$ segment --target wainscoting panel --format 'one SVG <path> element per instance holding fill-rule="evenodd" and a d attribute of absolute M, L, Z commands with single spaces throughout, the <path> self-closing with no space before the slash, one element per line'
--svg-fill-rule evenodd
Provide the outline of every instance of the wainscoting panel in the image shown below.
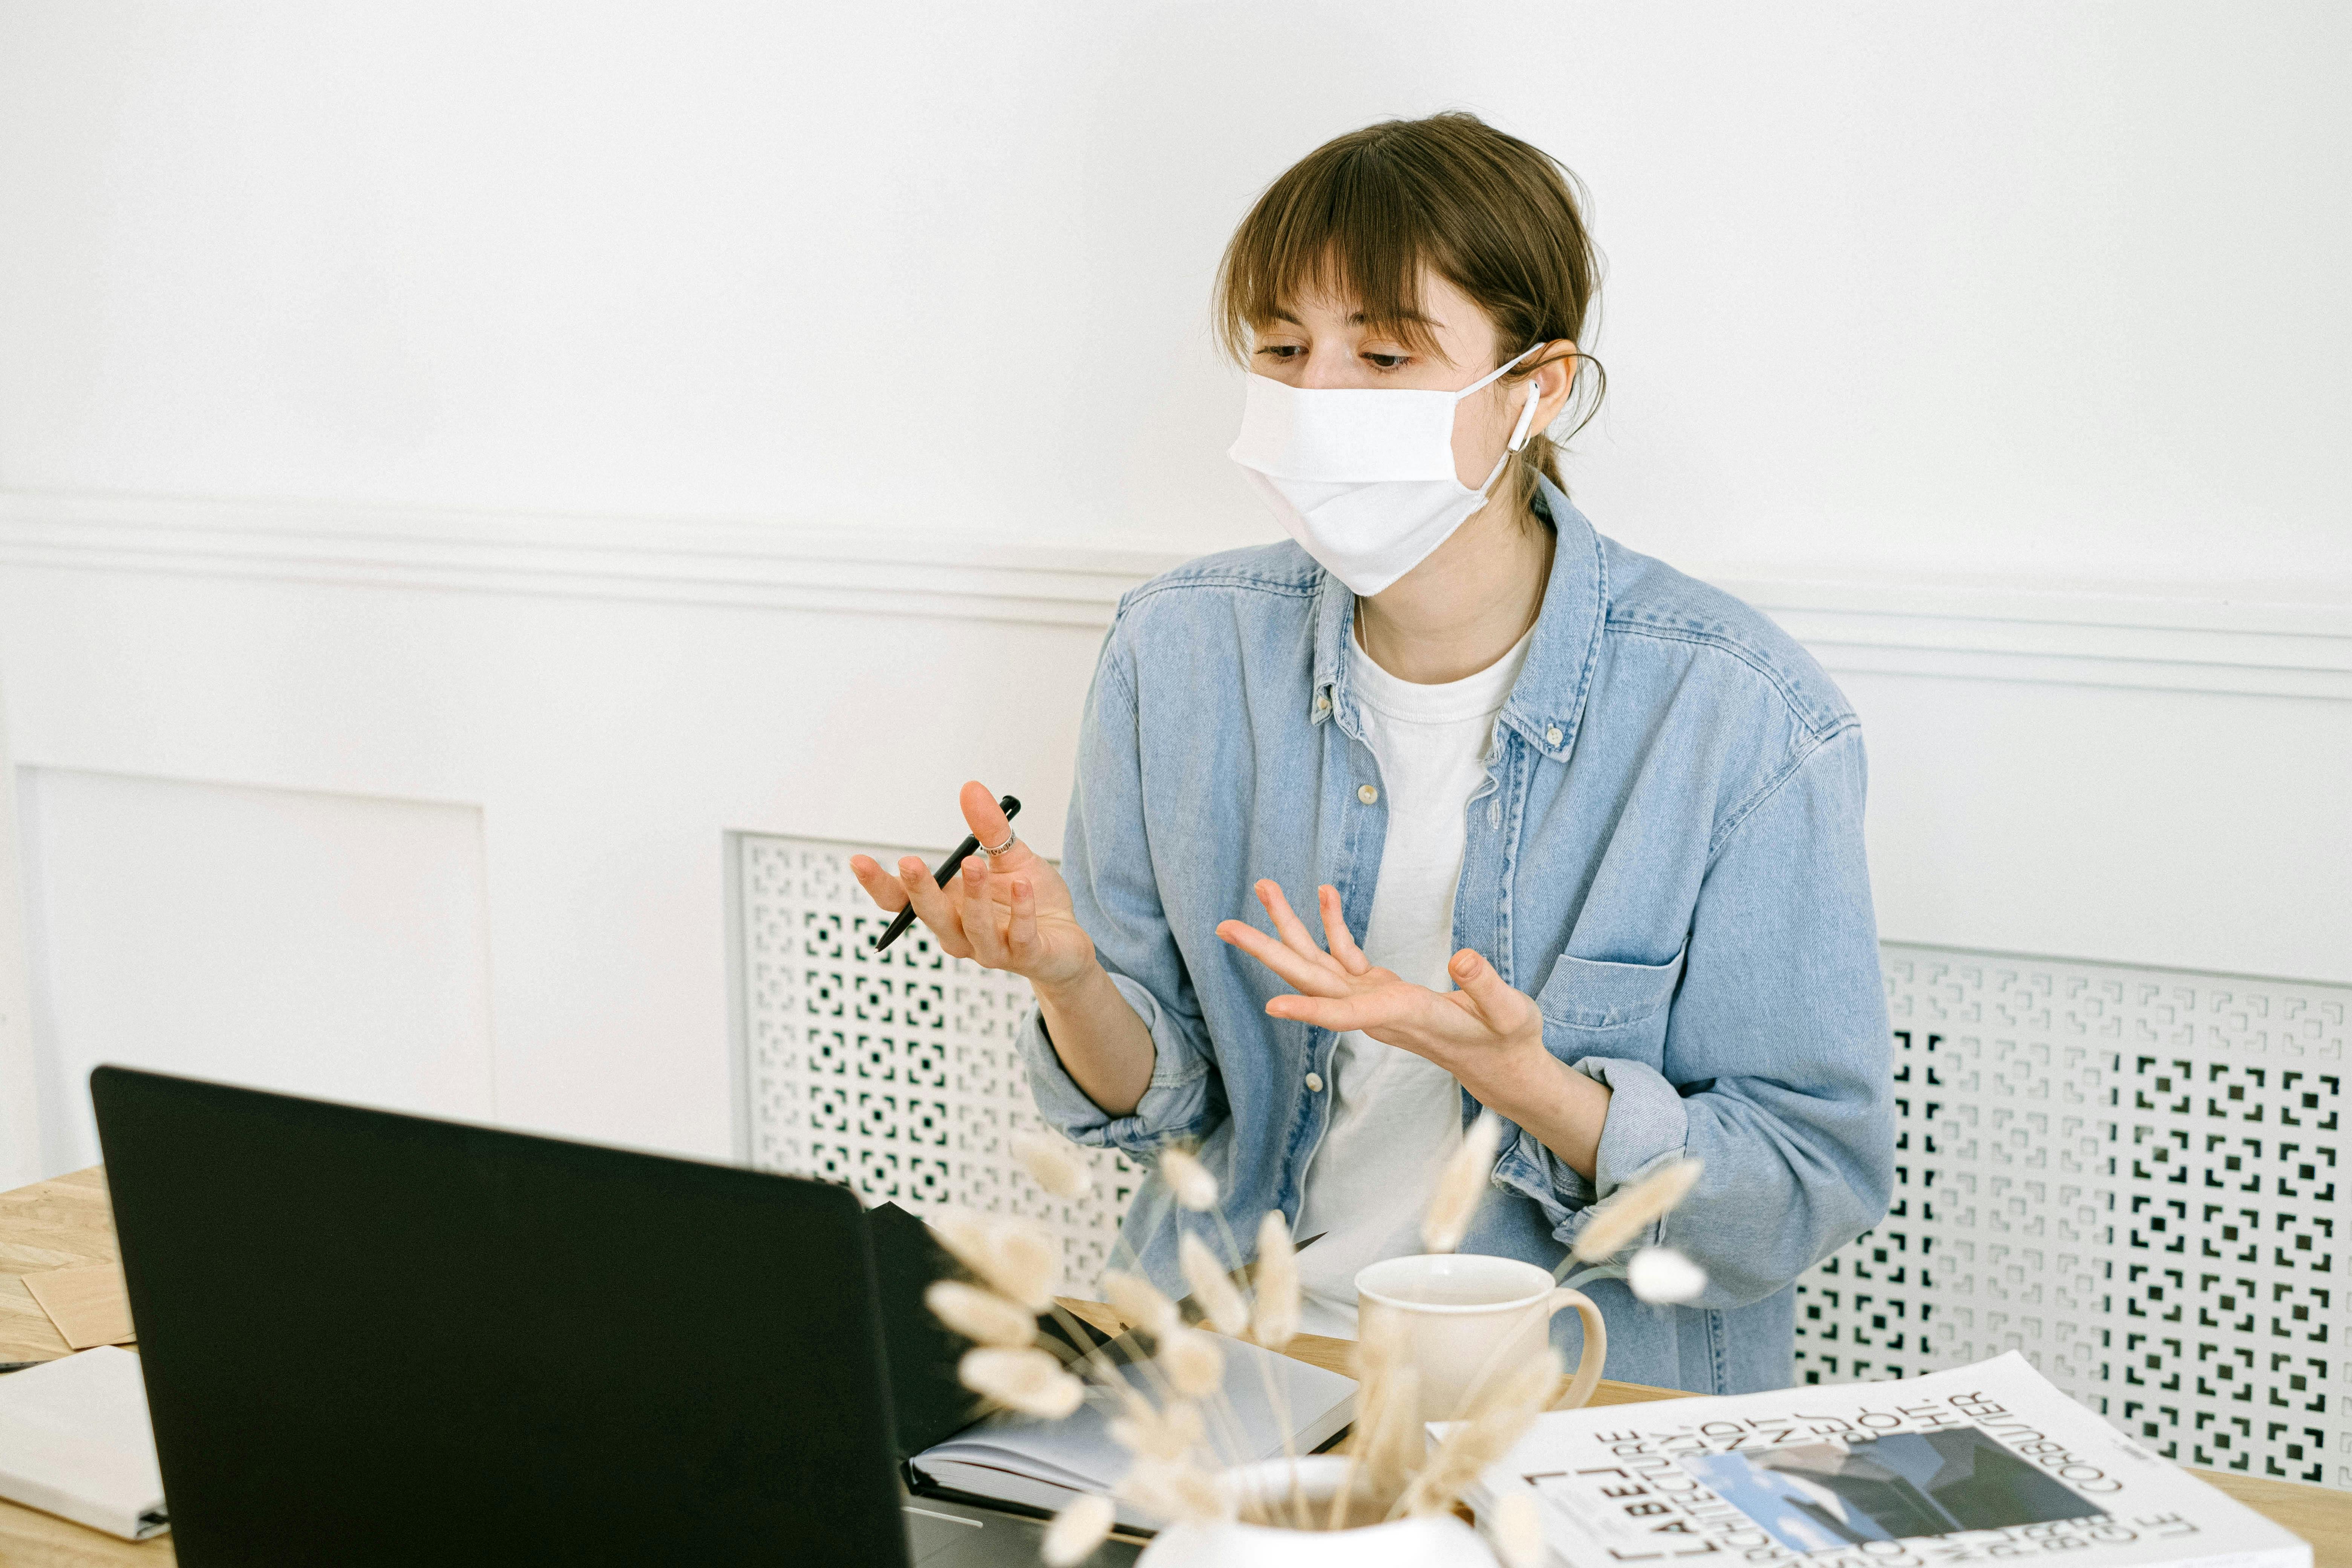
<path fill-rule="evenodd" d="M 488 1120 L 495 1116 L 482 814 L 467 805 L 34 768 L 22 773 L 26 908 L 35 959 L 31 987 L 44 1173 L 77 1169 L 100 1158 L 86 1085 L 94 1065 L 113 1063 L 434 1115 Z"/>
<path fill-rule="evenodd" d="M 1057 854 L 1085 695 L 1105 625 L 1124 589 L 1213 540 L 1185 533 L 1085 541 L 656 516 L 607 517 L 0 489 L 0 650 L 14 757 L 20 769 L 269 791 L 299 840 L 305 796 L 457 803 L 477 814 L 486 1042 L 499 1121 L 538 1131 L 716 1158 L 746 1148 L 725 973 L 729 831 L 921 846 L 948 832 L 955 788 L 973 777 L 1026 799 L 1040 852 Z M 2352 596 L 2326 584 L 2009 584 L 1920 573 L 1851 582 L 1759 563 L 1753 574 L 1683 561 L 1783 621 L 1843 683 L 1870 735 L 1873 895 L 1891 938 L 2352 984 L 2352 823 L 2326 782 L 2352 775 Z M 88 1115 L 74 1095 L 44 1097 L 37 1131 L 0 1125 L 0 1164 L 30 1179 L 81 1146 L 58 1129 Z M 28 931 L 31 964 L 76 994 L 96 995 L 121 972 L 97 943 L 51 951 Z M 141 973 L 205 975 L 214 926 L 158 920 Z M 436 1035 L 442 990 L 395 992 L 381 1027 L 409 1041 Z M 32 1047 L 0 1034 L 0 1082 L 30 1081 Z M 239 1077 L 252 1054 L 229 1032 L 205 1046 L 220 1072 Z"/>

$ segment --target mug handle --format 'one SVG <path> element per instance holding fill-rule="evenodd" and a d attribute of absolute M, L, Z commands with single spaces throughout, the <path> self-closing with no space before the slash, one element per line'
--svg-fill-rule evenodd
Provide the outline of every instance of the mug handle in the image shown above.
<path fill-rule="evenodd" d="M 1566 1392 L 1546 1408 L 1566 1411 L 1582 1407 L 1590 1399 L 1601 1380 L 1606 1355 L 1607 1337 L 1606 1325 L 1597 1306 L 1581 1292 L 1565 1287 L 1553 1289 L 1545 1305 L 1546 1321 L 1562 1307 L 1574 1307 L 1582 1321 L 1585 1335 L 1582 1354 Z"/>

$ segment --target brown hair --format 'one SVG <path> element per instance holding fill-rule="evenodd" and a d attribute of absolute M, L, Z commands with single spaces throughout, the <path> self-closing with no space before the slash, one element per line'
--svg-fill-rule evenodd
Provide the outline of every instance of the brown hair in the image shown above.
<path fill-rule="evenodd" d="M 1539 342 L 1579 339 L 1598 283 L 1597 256 L 1582 219 L 1575 175 L 1550 155 L 1464 112 L 1451 111 L 1415 121 L 1385 121 L 1330 140 L 1285 173 L 1260 196 L 1229 242 L 1217 275 L 1214 312 L 1226 353 L 1246 365 L 1252 330 L 1268 322 L 1303 291 L 1352 295 L 1370 326 L 1420 353 L 1436 348 L 1420 312 L 1420 276 L 1425 265 L 1484 308 L 1496 329 L 1503 357 Z M 1558 444 L 1541 430 L 1531 435 L 1508 470 L 1509 493 L 1525 508 L 1536 494 L 1538 472 L 1561 483 Z M 1598 361 L 1577 351 L 1595 374 L 1578 382 L 1593 389 L 1570 437 L 1590 421 L 1606 387 Z M 1538 367 L 1524 362 L 1502 379 L 1516 383 Z"/>

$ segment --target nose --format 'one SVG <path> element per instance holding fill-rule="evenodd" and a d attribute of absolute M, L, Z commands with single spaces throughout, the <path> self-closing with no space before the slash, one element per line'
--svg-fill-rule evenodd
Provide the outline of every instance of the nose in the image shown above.
<path fill-rule="evenodd" d="M 1361 377 L 1357 360 L 1351 348 L 1344 343 L 1318 342 L 1311 345 L 1296 384 L 1303 388 L 1317 389 L 1349 386 L 1360 384 Z"/>

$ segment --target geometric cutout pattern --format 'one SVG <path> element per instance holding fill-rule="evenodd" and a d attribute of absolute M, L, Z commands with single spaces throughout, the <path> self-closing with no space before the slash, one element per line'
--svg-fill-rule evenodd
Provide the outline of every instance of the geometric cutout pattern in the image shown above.
<path fill-rule="evenodd" d="M 1801 1384 L 1908 1376 L 2017 1350 L 2063 1391 L 2177 1463 L 2352 1489 L 2352 1281 L 2336 1256 L 2347 1219 L 2344 1087 L 2352 987 L 2000 956 L 1886 942 L 1881 955 L 1894 1033 L 1897 1125 L 1896 1184 L 1888 1218 L 1799 1280 L 1797 1363 Z"/>
<path fill-rule="evenodd" d="M 2056 1386 L 2177 1463 L 2352 1488 L 2352 1264 L 2336 1262 L 2352 1215 L 2345 1095 L 2352 987 L 1990 954 L 1890 942 L 1881 952 L 1892 1026 L 1896 1118 L 1895 1186 L 1887 1219 L 1798 1280 L 1796 1366 L 1803 1384 L 1911 1376 L 2018 1350 Z M 1013 1037 L 1032 1000 L 1025 981 L 944 955 L 919 924 L 878 957 L 870 945 L 887 923 L 846 869 L 856 845 L 744 834 L 737 837 L 751 1161 L 759 1168 L 816 1175 L 926 1215 L 950 1205 L 1027 1215 L 1055 1235 L 1063 1252 L 1063 1291 L 1091 1292 L 1141 1173 L 1115 1151 L 1084 1151 L 1096 1182 L 1079 1203 L 1053 1199 L 1021 1173 L 1008 1149 L 1013 1132 L 1042 1129 Z M 940 853 L 874 846 L 877 859 Z"/>
<path fill-rule="evenodd" d="M 925 1216 L 950 1206 L 1027 1216 L 1055 1236 L 1062 1250 L 1061 1291 L 1091 1294 L 1141 1173 L 1115 1151 L 1078 1150 L 1095 1177 L 1091 1193 L 1075 1204 L 1050 1196 L 1023 1173 L 1009 1147 L 1013 1133 L 1044 1130 L 1014 1040 L 1033 997 L 1025 980 L 943 954 L 919 921 L 878 956 L 871 944 L 889 924 L 849 873 L 848 856 L 862 849 L 887 866 L 913 852 L 936 867 L 942 853 L 741 834 L 736 837 L 752 1166 L 845 1184 L 869 1203 L 887 1200 Z"/>

